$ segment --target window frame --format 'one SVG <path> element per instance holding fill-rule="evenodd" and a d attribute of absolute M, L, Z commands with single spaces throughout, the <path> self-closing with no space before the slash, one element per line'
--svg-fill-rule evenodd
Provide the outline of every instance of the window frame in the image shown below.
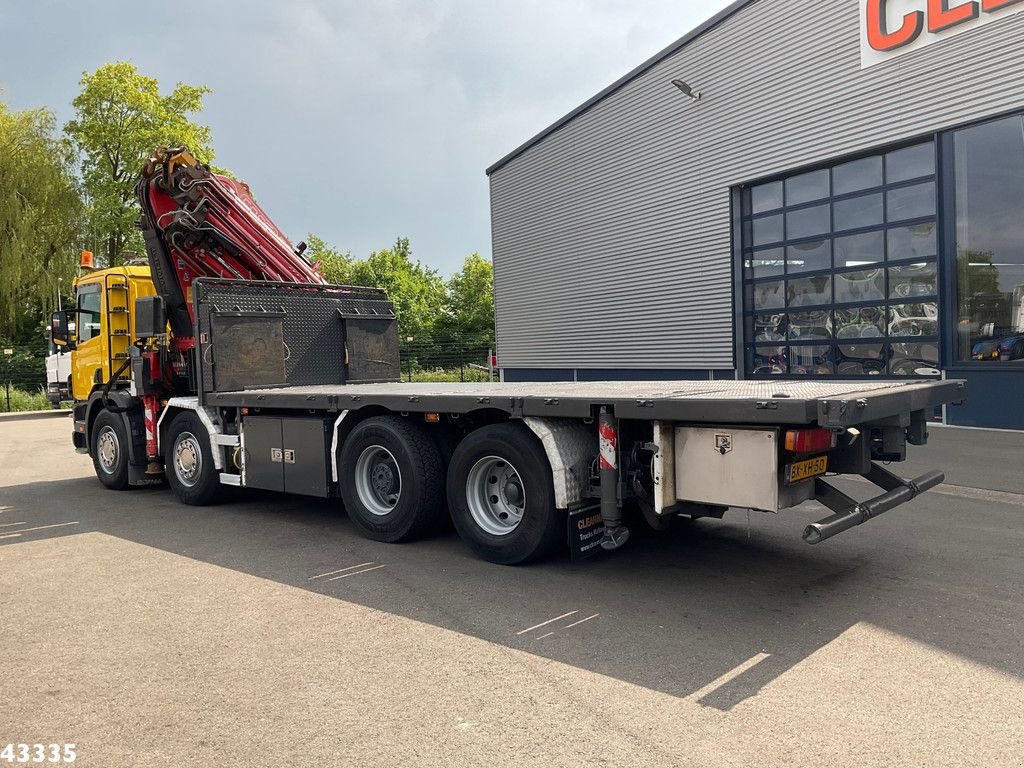
<path fill-rule="evenodd" d="M 75 310 L 75 315 L 76 329 L 75 336 L 76 344 L 82 344 L 97 338 L 101 335 L 102 328 L 103 306 L 103 290 L 101 285 L 97 283 L 90 283 L 79 287 L 76 297 Z M 96 311 L 96 324 L 98 327 L 98 331 L 87 339 L 82 339 L 80 335 L 82 327 L 87 327 L 86 324 L 81 322 L 80 317 L 82 310 L 82 299 L 86 296 L 90 296 L 95 295 L 99 297 L 99 305 Z"/>
<path fill-rule="evenodd" d="M 1024 371 L 1024 360 L 1004 361 L 959 360 L 959 340 L 957 334 L 959 315 L 960 282 L 957 271 L 958 246 L 957 227 L 955 134 L 961 131 L 1015 117 L 1024 117 L 1024 111 L 1018 108 L 1011 111 L 969 122 L 942 132 L 939 136 L 939 176 L 941 213 L 940 250 L 944 255 L 942 260 L 945 276 L 940 275 L 941 289 L 945 294 L 942 300 L 942 310 L 946 319 L 943 337 L 943 371 L 980 373 L 981 372 Z"/>
<path fill-rule="evenodd" d="M 949 294 L 946 287 L 944 259 L 944 177 L 940 135 L 930 134 L 870 152 L 841 158 L 735 187 L 734 201 L 734 250 L 736 254 L 734 312 L 737 322 L 735 352 L 740 375 L 746 379 L 771 380 L 775 378 L 832 380 L 837 379 L 880 379 L 935 380 L 935 374 L 905 376 L 893 374 L 892 353 L 896 344 L 932 344 L 936 352 L 935 370 L 944 370 L 948 361 L 944 328 Z M 882 270 L 882 299 L 837 303 L 835 296 L 835 275 L 857 269 L 836 266 L 835 239 L 881 231 L 882 259 L 863 270 Z M 828 169 L 830 194 L 835 190 L 834 168 L 876 156 L 881 159 L 882 184 L 787 206 L 786 183 L 789 179 Z M 753 290 L 757 284 L 781 282 L 788 295 L 790 280 L 829 276 L 830 303 L 792 307 L 787 296 L 786 307 L 758 312 L 753 306 Z M 791 273 L 785 259 L 780 273 L 762 276 L 748 270 L 748 263 L 756 254 L 795 247 L 795 245 L 829 240 L 830 267 Z M 785 348 L 788 359 L 794 348 L 828 347 L 830 373 L 791 373 L 792 361 L 787 359 L 787 371 L 780 375 L 754 376 L 752 369 L 760 348 Z M 935 293 L 898 302 L 891 294 L 889 268 L 918 263 L 932 264 L 936 273 Z M 889 260 L 889 231 L 924 223 L 935 226 L 935 255 Z M 842 339 L 836 333 L 834 312 L 838 309 L 859 310 L 867 307 L 881 307 L 884 313 L 883 332 L 878 338 Z M 891 190 L 916 186 L 932 182 L 934 190 L 933 214 L 907 219 L 889 220 L 888 197 Z M 935 333 L 924 336 L 891 336 L 891 307 L 905 304 L 932 304 L 937 312 Z M 882 194 L 882 221 L 872 225 L 836 231 L 834 203 L 874 194 Z M 888 183 L 888 154 L 931 142 L 934 155 L 931 173 Z M 788 213 L 825 204 L 829 206 L 830 228 L 829 233 L 791 240 L 787 238 Z M 885 369 L 878 373 L 839 374 L 841 347 L 851 347 L 851 342 L 880 347 Z M 788 331 L 789 314 L 826 311 L 831 322 L 831 337 L 827 339 L 794 340 Z M 759 343 L 754 332 L 757 315 L 785 314 L 786 331 L 783 340 Z M 756 186 L 781 182 L 783 190 L 782 206 L 753 213 L 749 197 Z M 751 237 L 754 219 L 782 216 L 783 240 L 754 246 Z"/>

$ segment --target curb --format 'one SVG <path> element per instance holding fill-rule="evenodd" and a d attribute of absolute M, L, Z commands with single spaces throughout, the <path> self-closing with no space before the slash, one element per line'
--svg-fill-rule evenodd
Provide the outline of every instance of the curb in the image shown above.
<path fill-rule="evenodd" d="M 73 412 L 69 409 L 54 409 L 52 410 L 30 411 L 20 411 L 0 413 L 0 421 L 9 421 L 24 420 L 42 418 L 50 418 L 62 416 L 68 416 Z"/>

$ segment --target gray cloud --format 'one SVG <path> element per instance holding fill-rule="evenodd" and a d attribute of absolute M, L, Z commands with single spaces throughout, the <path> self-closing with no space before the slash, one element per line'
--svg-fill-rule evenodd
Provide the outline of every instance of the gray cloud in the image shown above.
<path fill-rule="evenodd" d="M 81 72 L 115 59 L 127 59 L 168 86 L 179 81 L 211 86 L 203 119 L 212 126 L 218 161 L 249 182 L 264 207 L 294 240 L 311 231 L 359 255 L 390 243 L 399 234 L 410 237 L 417 257 L 450 273 L 470 251 L 490 254 L 489 213 L 484 168 L 721 8 L 728 1 L 590 0 L 495 2 L 484 0 L 377 0 L 181 1 L 163 5 L 115 0 L 87 3 L 76 0 L 0 0 L 0 86 L 5 100 L 15 108 L 48 105 L 66 120 Z"/>

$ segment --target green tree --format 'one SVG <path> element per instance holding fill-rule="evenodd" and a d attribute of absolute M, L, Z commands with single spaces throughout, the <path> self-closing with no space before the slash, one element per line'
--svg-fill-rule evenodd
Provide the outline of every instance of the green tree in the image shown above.
<path fill-rule="evenodd" d="M 306 238 L 307 248 L 304 255 L 310 262 L 319 267 L 320 272 L 328 283 L 336 285 L 350 284 L 352 279 L 353 258 L 351 252 L 342 252 L 338 249 L 328 245 L 326 241 L 311 233 Z"/>
<path fill-rule="evenodd" d="M 372 252 L 367 259 L 353 262 L 350 277 L 351 284 L 385 289 L 395 308 L 402 337 L 415 337 L 433 332 L 436 323 L 441 316 L 446 302 L 446 292 L 444 282 L 436 270 L 426 267 L 418 261 L 413 262 L 409 239 L 398 238 L 393 248 Z"/>
<path fill-rule="evenodd" d="M 485 344 L 493 343 L 494 325 L 493 264 L 475 252 L 465 259 L 461 269 L 450 278 L 447 284 L 447 312 L 444 324 L 445 330 L 469 343 Z"/>
<path fill-rule="evenodd" d="M 73 173 L 73 153 L 68 143 L 56 133 L 54 115 L 46 109 L 12 112 L 0 102 L 0 336 L 17 341 L 41 341 L 40 319 L 55 306 L 58 290 L 69 287 L 73 276 L 83 223 L 83 205 Z"/>
<path fill-rule="evenodd" d="M 160 145 L 186 145 L 200 162 L 209 163 L 213 160 L 210 129 L 192 121 L 188 115 L 202 111 L 204 96 L 211 91 L 206 87 L 178 83 L 169 95 L 161 95 L 157 80 L 142 74 L 129 62 L 117 62 L 102 66 L 93 73 L 84 73 L 80 83 L 82 90 L 74 100 L 75 116 L 64 128 L 81 154 L 81 173 L 88 195 L 92 228 L 100 235 L 108 266 L 118 264 L 123 250 L 142 251 L 142 240 L 134 225 L 139 215 L 134 193 L 135 184 L 144 161 Z"/>

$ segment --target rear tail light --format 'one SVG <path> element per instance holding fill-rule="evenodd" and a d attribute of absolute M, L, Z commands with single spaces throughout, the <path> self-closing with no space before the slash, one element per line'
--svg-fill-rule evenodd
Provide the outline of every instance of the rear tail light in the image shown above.
<path fill-rule="evenodd" d="M 835 435 L 831 430 L 824 428 L 816 428 L 812 429 L 790 430 L 785 433 L 785 450 L 799 454 L 827 451 L 835 447 Z"/>

